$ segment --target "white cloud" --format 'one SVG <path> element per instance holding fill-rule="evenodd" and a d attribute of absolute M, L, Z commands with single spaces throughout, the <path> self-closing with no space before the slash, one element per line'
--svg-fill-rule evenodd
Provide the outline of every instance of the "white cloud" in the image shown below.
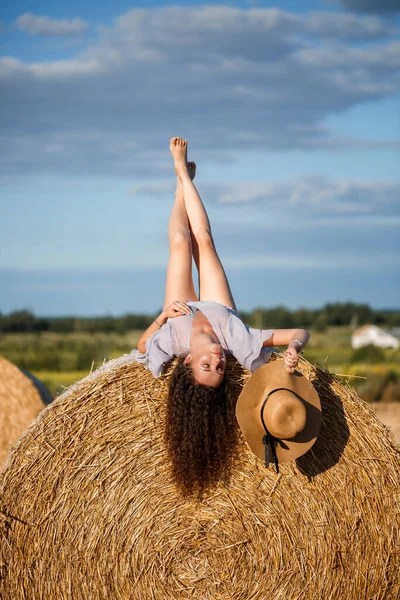
<path fill-rule="evenodd" d="M 211 41 L 225 29 L 240 39 L 247 38 L 250 30 L 254 33 L 256 46 L 261 42 L 261 36 L 280 35 L 314 35 L 318 37 L 331 37 L 342 39 L 378 39 L 393 34 L 395 29 L 379 17 L 344 14 L 334 14 L 327 12 L 313 12 L 301 15 L 274 8 L 255 8 L 246 10 L 225 6 L 206 5 L 194 8 L 170 6 L 151 11 L 140 9 L 133 9 L 116 20 L 116 27 L 128 33 L 139 34 L 138 44 L 145 45 L 146 31 L 158 32 L 156 45 L 191 45 L 204 40 L 203 35 L 207 36 L 207 41 Z M 221 49 L 228 43 L 235 45 L 224 34 Z M 168 28 L 164 27 L 168 21 Z"/>
<path fill-rule="evenodd" d="M 72 36 L 80 34 L 86 30 L 88 26 L 86 22 L 79 18 L 73 19 L 55 19 L 45 16 L 35 15 L 31 13 L 25 13 L 16 19 L 16 26 L 20 31 L 24 31 L 32 35 L 55 36 Z"/>
<path fill-rule="evenodd" d="M 76 81 L 77 77 L 87 76 L 89 77 L 101 71 L 101 66 L 98 61 L 94 60 L 80 61 L 80 62 L 72 60 L 64 60 L 55 62 L 43 64 L 39 63 L 32 63 L 29 67 L 29 73 L 34 79 L 51 80 L 62 80 L 67 77 Z"/>
<path fill-rule="evenodd" d="M 393 242 L 400 223 L 400 182 L 360 181 L 337 180 L 320 177 L 303 177 L 290 181 L 243 183 L 199 183 L 198 189 L 207 206 L 218 248 L 223 249 L 224 262 L 232 268 L 248 265 L 289 267 L 292 260 L 292 267 L 307 268 L 323 266 L 329 268 L 350 266 L 362 268 L 373 265 L 374 257 L 385 255 L 392 265 L 398 262 L 398 246 Z M 173 185 L 170 180 L 156 184 L 138 185 L 132 192 L 140 202 L 171 200 L 173 192 Z M 297 250 L 293 256 L 293 243 Z"/>
<path fill-rule="evenodd" d="M 393 26 L 377 17 L 329 13 L 292 14 L 278 9 L 238 9 L 226 6 L 172 7 L 132 10 L 118 18 L 111 27 L 99 29 L 99 38 L 84 51 L 67 60 L 44 63 L 24 63 L 11 56 L 0 58 L 0 91 L 2 98 L 1 130 L 7 144 L 2 173 L 30 171 L 120 175 L 125 176 L 150 171 L 149 158 L 155 158 L 160 174 L 170 161 L 165 151 L 162 158 L 154 149 L 164 149 L 170 136 L 180 134 L 196 141 L 199 158 L 204 150 L 233 155 L 248 150 L 335 149 L 360 145 L 374 147 L 374 140 L 337 139 L 322 124 L 327 117 L 362 103 L 394 96 L 400 84 L 399 43 L 393 39 Z M 51 156 L 41 150 L 55 145 L 65 148 Z M 362 46 L 353 46 L 361 40 Z"/>
<path fill-rule="evenodd" d="M 375 45 L 365 48 L 360 48 L 340 45 L 336 45 L 334 49 L 330 47 L 322 48 L 302 48 L 296 52 L 296 58 L 300 63 L 313 65 L 316 67 L 323 66 L 327 69 L 334 67 L 344 68 L 348 64 L 348 71 L 352 73 L 359 73 L 366 77 L 371 74 L 366 69 L 380 68 L 384 65 L 395 70 L 400 69 L 400 42 L 395 41 L 383 46 L 379 45 Z"/>
<path fill-rule="evenodd" d="M 388 214 L 393 218 L 396 213 L 400 218 L 399 204 L 400 190 L 400 182 L 337 180 L 314 176 L 296 178 L 288 182 L 276 181 L 255 182 L 240 183 L 201 183 L 201 193 L 208 202 L 220 205 L 245 205 L 257 204 L 258 212 L 263 205 L 269 212 L 278 213 L 290 210 L 307 210 L 307 218 L 318 219 L 324 215 L 352 217 L 356 216 L 362 218 L 370 216 L 381 219 L 382 224 L 392 224 L 387 220 Z M 131 190 L 131 194 L 144 197 L 148 196 L 157 198 L 166 196 L 171 197 L 173 190 L 173 186 L 170 180 L 156 184 L 141 184 Z"/>
<path fill-rule="evenodd" d="M 216 194 L 216 202 L 221 203 L 247 203 L 262 202 L 269 205 L 277 203 L 292 207 L 296 205 L 312 206 L 320 212 L 329 213 L 356 214 L 366 214 L 376 211 L 392 210 L 397 207 L 400 194 L 400 183 L 331 180 L 321 177 L 303 177 L 289 183 L 280 182 L 276 183 L 238 184 L 225 186 L 225 190 Z"/>

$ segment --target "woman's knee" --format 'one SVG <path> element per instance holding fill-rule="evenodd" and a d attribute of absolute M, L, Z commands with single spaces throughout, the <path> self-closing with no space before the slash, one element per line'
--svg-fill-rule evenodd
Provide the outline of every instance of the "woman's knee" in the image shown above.
<path fill-rule="evenodd" d="M 214 243 L 212 235 L 210 230 L 206 228 L 202 228 L 194 233 L 195 238 L 200 250 L 206 250 L 210 249 L 214 250 Z"/>
<path fill-rule="evenodd" d="M 169 243 L 171 250 L 174 250 L 182 252 L 187 252 L 191 253 L 191 241 L 190 232 L 187 230 L 177 230 L 169 233 Z"/>

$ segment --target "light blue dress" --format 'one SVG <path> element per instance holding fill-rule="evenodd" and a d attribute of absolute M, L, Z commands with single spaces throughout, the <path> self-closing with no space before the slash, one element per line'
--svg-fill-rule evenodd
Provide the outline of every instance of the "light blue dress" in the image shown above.
<path fill-rule="evenodd" d="M 146 351 L 143 355 L 135 350 L 136 360 L 144 365 L 156 378 L 160 376 L 164 365 L 175 357 L 186 357 L 190 351 L 190 337 L 195 311 L 199 310 L 206 316 L 213 328 L 226 354 L 234 356 L 242 366 L 252 372 L 268 361 L 273 349 L 263 348 L 263 343 L 270 338 L 274 330 L 262 330 L 249 327 L 242 322 L 236 311 L 215 302 L 205 301 L 187 301 L 188 305 L 193 312 L 189 315 L 184 315 L 170 319 L 146 341 Z"/>

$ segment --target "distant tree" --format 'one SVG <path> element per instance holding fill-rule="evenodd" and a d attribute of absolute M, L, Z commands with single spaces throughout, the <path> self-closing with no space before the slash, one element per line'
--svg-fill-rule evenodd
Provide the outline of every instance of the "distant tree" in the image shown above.
<path fill-rule="evenodd" d="M 279 306 L 271 309 L 256 308 L 252 313 L 241 313 L 244 322 L 249 325 L 255 328 L 262 329 L 292 328 L 294 325 L 294 321 L 292 313 L 283 306 Z"/>
<path fill-rule="evenodd" d="M 5 330 L 9 332 L 31 332 L 35 330 L 35 324 L 36 320 L 33 314 L 29 311 L 25 310 L 15 311 L 8 315 L 5 322 Z"/>
<path fill-rule="evenodd" d="M 350 357 L 350 363 L 379 363 L 385 361 L 385 353 L 381 348 L 371 344 L 355 349 L 352 353 Z"/>
<path fill-rule="evenodd" d="M 316 311 L 304 308 L 300 308 L 293 313 L 293 322 L 295 327 L 310 328 L 313 324 L 315 320 L 316 316 Z"/>
<path fill-rule="evenodd" d="M 328 317 L 325 311 L 321 311 L 316 317 L 314 321 L 313 326 L 317 331 L 325 331 L 328 325 Z"/>
<path fill-rule="evenodd" d="M 400 312 L 389 311 L 391 312 L 389 312 L 384 313 L 386 322 L 389 327 L 400 327 Z"/>
<path fill-rule="evenodd" d="M 253 320 L 254 311 L 252 312 L 238 311 L 238 313 L 242 321 L 246 324 L 252 327 L 254 327 L 254 318 Z"/>
<path fill-rule="evenodd" d="M 73 331 L 74 323 L 75 319 L 71 317 L 61 317 L 59 318 L 54 318 L 48 319 L 49 329 L 51 331 L 59 333 L 67 333 Z"/>
<path fill-rule="evenodd" d="M 388 327 L 400 327 L 400 311 L 381 310 L 375 311 L 365 304 L 347 303 L 329 303 L 320 309 L 313 310 L 302 308 L 292 311 L 283 306 L 268 308 L 259 307 L 250 312 L 240 312 L 240 316 L 245 323 L 252 327 L 265 329 L 274 328 L 290 328 L 295 327 L 314 328 L 320 331 L 324 330 L 329 326 L 358 326 L 367 323 L 374 323 Z M 116 332 L 121 334 L 131 330 L 145 330 L 154 319 L 154 315 L 138 314 L 128 314 L 118 317 L 104 316 L 88 318 L 80 317 L 64 317 L 40 318 L 36 317 L 28 310 L 14 311 L 8 315 L 0 314 L 0 332 L 32 332 L 51 331 L 60 333 L 77 332 Z"/>
<path fill-rule="evenodd" d="M 116 330 L 121 333 L 132 330 L 139 330 L 146 329 L 150 324 L 153 320 L 154 316 L 145 315 L 141 314 L 137 315 L 131 314 L 127 314 L 117 319 Z"/>

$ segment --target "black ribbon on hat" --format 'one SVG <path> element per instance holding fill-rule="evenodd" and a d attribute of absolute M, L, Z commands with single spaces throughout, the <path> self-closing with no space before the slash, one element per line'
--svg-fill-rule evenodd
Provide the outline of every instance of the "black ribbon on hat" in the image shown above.
<path fill-rule="evenodd" d="M 266 467 L 269 467 L 270 461 L 271 463 L 269 448 L 271 448 L 272 459 L 274 463 L 277 473 L 279 473 L 279 469 L 278 460 L 276 452 L 276 444 L 278 443 L 278 439 L 273 436 L 268 430 L 265 424 L 263 416 L 263 412 L 266 404 L 270 396 L 274 393 L 278 391 L 289 391 L 295 395 L 300 399 L 302 398 L 295 392 L 287 388 L 276 388 L 269 392 L 264 401 L 261 407 L 260 413 L 261 421 L 265 431 L 265 434 L 262 439 L 263 445 L 264 443 L 265 454 L 264 458 Z"/>
<path fill-rule="evenodd" d="M 265 451 L 265 467 L 269 467 L 270 462 L 269 451 L 269 446 L 271 447 L 271 451 L 277 473 L 279 473 L 279 468 L 275 445 L 276 440 L 266 429 L 266 434 L 264 435 L 262 440 L 264 445 Z"/>

